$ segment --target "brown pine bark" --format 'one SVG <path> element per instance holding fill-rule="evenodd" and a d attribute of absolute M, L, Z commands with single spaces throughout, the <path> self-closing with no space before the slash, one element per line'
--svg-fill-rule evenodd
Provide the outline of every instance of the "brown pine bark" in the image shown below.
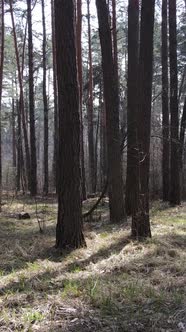
<path fill-rule="evenodd" d="M 32 25 L 32 18 L 31 1 L 27 0 L 27 10 L 28 32 L 28 53 L 29 75 L 29 109 L 30 131 L 30 192 L 33 197 L 37 194 L 37 167 L 36 150 L 36 146 L 35 125 L 35 116 L 34 95 L 34 83 L 33 70 L 34 72 L 33 63 L 33 46 Z"/>
<path fill-rule="evenodd" d="M 169 200 L 171 205 L 179 205 L 181 201 L 180 194 L 180 169 L 179 150 L 180 146 L 179 145 L 179 123 L 178 100 L 178 83 L 177 60 L 177 33 L 176 10 L 176 0 L 169 0 L 169 46 L 170 68 L 170 103 L 171 125 L 170 135 L 171 137 L 171 146 L 170 169 L 170 195 Z"/>
<path fill-rule="evenodd" d="M 162 55 L 161 53 L 162 61 L 162 125 L 163 145 L 162 168 L 163 190 L 163 201 L 169 201 L 169 162 L 170 158 L 169 153 L 169 118 L 168 85 L 168 31 L 167 25 L 168 23 L 167 16 L 167 0 L 163 0 L 162 3 Z"/>
<path fill-rule="evenodd" d="M 42 17 L 43 37 L 43 96 L 44 116 L 44 182 L 43 191 L 46 196 L 48 193 L 48 104 L 46 86 L 46 32 L 45 13 L 44 0 L 41 1 L 42 11 Z"/>
<path fill-rule="evenodd" d="M 139 47 L 139 0 L 130 0 L 128 8 L 128 72 L 127 103 L 128 101 L 127 108 L 127 164 L 126 187 L 126 198 L 125 196 L 126 211 L 127 215 L 136 214 L 136 210 L 138 210 L 139 186 L 139 161 L 137 129 L 138 105 L 138 100 L 137 102 L 138 95 L 137 91 L 138 87 L 137 81 L 138 77 Z"/>
<path fill-rule="evenodd" d="M 110 217 L 111 221 L 117 223 L 122 221 L 125 217 L 125 213 L 123 189 L 122 171 L 121 162 L 120 146 L 119 123 L 119 106 L 118 87 L 115 80 L 115 71 L 113 57 L 111 33 L 110 29 L 109 20 L 109 14 L 107 5 L 105 0 L 96 0 L 97 11 L 98 15 L 99 31 L 101 45 L 102 59 L 103 78 L 104 86 L 104 97 L 106 113 L 107 137 L 108 168 L 109 193 L 109 197 Z"/>
<path fill-rule="evenodd" d="M 77 79 L 77 73 L 76 52 L 74 26 L 74 0 L 54 0 L 55 16 L 56 55 L 57 63 L 58 93 L 59 117 L 59 163 L 58 168 L 59 172 L 58 177 L 59 184 L 58 197 L 58 217 L 56 231 L 56 248 L 76 248 L 84 246 L 85 242 L 82 229 L 81 184 L 80 157 L 80 130 L 78 84 Z"/>
<path fill-rule="evenodd" d="M 140 183 L 140 187 L 139 212 L 133 220 L 132 236 L 136 238 L 142 238 L 151 237 L 150 221 L 149 214 L 149 179 L 150 157 L 150 144 L 151 122 L 151 113 L 152 91 L 153 58 L 153 42 L 154 20 L 155 0 L 142 0 L 141 17 L 140 42 L 139 67 L 138 92 L 138 101 L 139 105 L 138 114 L 138 138 L 140 162 L 140 173 L 139 177 Z"/>
<path fill-rule="evenodd" d="M 81 128 L 80 135 L 80 145 L 81 165 L 81 170 L 82 196 L 82 200 L 86 200 L 87 196 L 86 195 L 86 181 L 85 174 L 84 153 L 84 132 L 83 121 L 82 106 L 83 88 L 82 67 L 82 0 L 77 0 L 77 8 L 76 29 L 76 33 L 77 53 L 77 59 L 78 73 L 79 93 L 80 113 L 80 124 Z"/>

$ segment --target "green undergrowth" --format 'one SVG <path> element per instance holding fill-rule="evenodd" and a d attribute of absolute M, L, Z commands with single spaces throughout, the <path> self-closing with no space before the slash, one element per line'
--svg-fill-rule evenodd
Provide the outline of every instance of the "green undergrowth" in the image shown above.
<path fill-rule="evenodd" d="M 73 332 L 104 331 L 135 332 L 139 331 L 170 332 L 179 331 L 180 326 L 185 327 L 186 295 L 186 254 L 185 250 L 186 240 L 186 204 L 178 208 L 170 208 L 159 202 L 154 203 L 151 211 L 152 231 L 153 238 L 140 243 L 130 240 L 130 219 L 126 225 L 113 225 L 109 223 L 107 202 L 101 208 L 102 219 L 95 222 L 85 224 L 84 228 L 87 244 L 87 248 L 61 254 L 54 249 L 57 206 L 54 198 L 50 198 L 48 202 L 41 199 L 37 202 L 37 216 L 35 202 L 20 199 L 4 205 L 0 220 L 0 331 L 66 331 Z M 31 219 L 27 220 L 18 220 L 17 215 L 23 211 L 30 213 Z M 44 233 L 40 235 L 38 225 L 38 217 L 45 224 Z M 93 199 L 84 204 L 84 211 L 88 210 L 95 200 Z"/>

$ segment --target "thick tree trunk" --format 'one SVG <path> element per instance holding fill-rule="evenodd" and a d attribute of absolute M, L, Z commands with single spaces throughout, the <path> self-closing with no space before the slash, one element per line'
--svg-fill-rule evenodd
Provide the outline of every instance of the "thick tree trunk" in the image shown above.
<path fill-rule="evenodd" d="M 107 5 L 105 0 L 96 0 L 97 11 L 98 13 L 99 30 L 101 46 L 102 56 L 102 63 L 104 87 L 104 97 L 106 112 L 107 136 L 108 169 L 109 189 L 109 197 L 110 217 L 111 221 L 117 223 L 122 221 L 125 217 L 125 213 L 123 189 L 123 185 L 121 161 L 120 146 L 119 123 L 119 105 L 118 88 L 115 82 L 115 71 L 113 58 L 111 34 L 109 22 L 109 14 Z"/>
<path fill-rule="evenodd" d="M 48 193 L 48 104 L 46 88 L 46 32 L 45 15 L 44 0 L 41 1 L 42 9 L 42 16 L 43 36 L 43 96 L 44 116 L 44 182 L 43 191 L 46 196 Z"/>
<path fill-rule="evenodd" d="M 140 189 L 139 212 L 133 220 L 132 235 L 136 238 L 142 238 L 151 237 L 149 210 L 149 179 L 150 157 L 150 143 L 151 121 L 152 84 L 153 64 L 153 41 L 154 19 L 154 14 L 155 0 L 142 0 L 141 17 L 140 42 L 139 68 L 138 93 L 138 101 L 139 105 L 138 116 L 138 141 L 139 145 L 140 167 Z"/>
<path fill-rule="evenodd" d="M 168 91 L 168 42 L 167 38 L 168 33 L 167 24 L 167 0 L 163 0 L 162 5 L 162 123 L 163 145 L 162 168 L 163 190 L 163 201 L 169 201 L 169 160 L 170 156 L 169 155 L 169 114 Z"/>
<path fill-rule="evenodd" d="M 29 73 L 29 109 L 30 131 L 30 192 L 33 197 L 37 194 L 37 169 L 36 150 L 36 146 L 35 125 L 35 120 L 34 99 L 34 87 L 33 66 L 33 47 L 32 26 L 32 20 L 31 5 L 31 1 L 27 0 L 27 7 L 28 29 L 28 51 Z"/>
<path fill-rule="evenodd" d="M 58 200 L 58 218 L 56 230 L 56 248 L 77 248 L 85 245 L 82 229 L 81 182 L 80 159 L 80 131 L 79 108 L 78 87 L 77 76 L 76 53 L 74 27 L 74 0 L 54 0 L 55 16 L 56 50 L 58 87 L 59 123 L 59 174 L 58 179 L 59 183 Z"/>
<path fill-rule="evenodd" d="M 80 133 L 80 146 L 81 166 L 81 175 L 82 195 L 82 200 L 86 200 L 87 196 L 86 195 L 86 182 L 85 173 L 84 152 L 84 129 L 83 124 L 82 103 L 83 92 L 82 69 L 82 0 L 77 0 L 77 11 L 76 28 L 76 32 L 77 52 L 77 60 L 78 72 L 79 92 L 80 113 L 80 124 L 81 128 Z"/>
<path fill-rule="evenodd" d="M 180 171 L 179 148 L 180 150 L 179 141 L 179 123 L 178 100 L 178 84 L 177 61 L 177 34 L 176 11 L 176 0 L 169 0 L 169 45 L 170 67 L 170 103 L 171 125 L 171 148 L 170 183 L 170 196 L 169 200 L 171 205 L 180 205 Z"/>
<path fill-rule="evenodd" d="M 126 188 L 126 196 L 125 200 L 126 204 L 126 211 L 127 215 L 135 214 L 138 209 L 139 187 L 139 156 L 138 147 L 137 128 L 138 100 L 137 102 L 138 95 L 137 91 L 138 87 L 137 80 L 138 67 L 139 57 L 139 1 L 134 0 L 130 0 L 128 8 L 128 87 L 127 91 L 128 95 L 127 99 L 128 103 L 127 108 L 127 165 Z"/>

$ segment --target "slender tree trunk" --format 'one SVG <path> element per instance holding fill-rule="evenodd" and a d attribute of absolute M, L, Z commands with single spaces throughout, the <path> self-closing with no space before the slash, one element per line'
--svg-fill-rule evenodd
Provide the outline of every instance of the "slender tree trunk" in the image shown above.
<path fill-rule="evenodd" d="M 94 145 L 94 136 L 93 115 L 93 77 L 92 56 L 91 35 L 90 13 L 90 0 L 87 0 L 87 7 L 88 27 L 88 48 L 89 68 L 89 77 L 88 98 L 88 138 L 89 158 L 89 171 L 90 185 L 90 189 L 91 193 L 96 191 L 95 184 L 95 166 Z"/>
<path fill-rule="evenodd" d="M 169 45 L 170 67 L 170 103 L 171 125 L 171 132 L 170 130 L 171 138 L 171 159 L 170 157 L 171 162 L 170 169 L 171 167 L 170 174 L 170 196 L 169 200 L 171 205 L 180 205 L 180 169 L 179 150 L 180 146 L 179 145 L 179 123 L 178 100 L 178 84 L 177 61 L 177 34 L 176 11 L 176 0 L 169 0 Z"/>
<path fill-rule="evenodd" d="M 1 122 L 2 104 L 2 90 L 3 74 L 4 56 L 4 0 L 1 0 L 0 3 L 0 211 L 1 213 L 2 195 L 2 146 L 1 129 Z"/>
<path fill-rule="evenodd" d="M 15 121 L 15 102 L 13 97 L 12 99 L 12 158 L 13 156 L 12 163 L 13 167 L 16 168 L 16 136 Z"/>
<path fill-rule="evenodd" d="M 80 145 L 81 165 L 81 169 L 82 189 L 82 199 L 86 201 L 86 181 L 85 174 L 84 153 L 84 129 L 83 124 L 82 103 L 83 92 L 82 69 L 82 0 L 77 0 L 77 16 L 76 31 L 77 51 L 77 59 L 78 71 L 79 91 L 80 112 L 80 124 L 81 128 L 80 135 Z"/>
<path fill-rule="evenodd" d="M 42 15 L 43 35 L 43 96 L 44 116 L 44 182 L 43 191 L 46 196 L 48 193 L 48 105 L 46 87 L 46 32 L 45 15 L 44 0 L 41 1 L 42 7 Z"/>
<path fill-rule="evenodd" d="M 99 30 L 101 46 L 102 56 L 103 81 L 104 83 L 104 97 L 106 112 L 107 136 L 108 169 L 109 191 L 109 197 L 110 217 L 111 221 L 117 223 L 122 221 L 125 217 L 125 213 L 123 189 L 122 169 L 121 162 L 120 146 L 119 123 L 119 107 L 118 88 L 116 83 L 115 85 L 115 71 L 113 58 L 111 34 L 109 22 L 109 14 L 107 5 L 105 0 L 96 0 L 96 3 L 98 15 Z"/>
<path fill-rule="evenodd" d="M 53 170 L 54 182 L 54 186 L 57 192 L 57 170 L 58 150 L 58 103 L 57 86 L 57 82 L 56 55 L 56 50 L 55 35 L 54 8 L 54 0 L 51 0 L 51 11 L 52 31 L 52 43 L 53 63 L 53 84 L 54 104 L 54 143 L 53 162 Z"/>
<path fill-rule="evenodd" d="M 15 52 L 17 65 L 18 75 L 18 79 L 20 91 L 19 108 L 20 113 L 21 111 L 21 118 L 23 130 L 24 140 L 25 149 L 26 161 L 27 178 L 28 182 L 28 186 L 30 189 L 30 181 L 31 183 L 30 174 L 30 153 L 29 148 L 28 135 L 26 125 L 25 113 L 24 108 L 24 96 L 23 89 L 22 72 L 20 63 L 20 59 L 17 41 L 17 37 L 16 32 L 14 18 L 12 3 L 12 0 L 9 0 L 10 7 L 10 11 L 12 23 L 13 32 L 14 40 Z"/>
<path fill-rule="evenodd" d="M 85 242 L 82 230 L 82 222 L 81 189 L 80 152 L 80 131 L 79 108 L 79 104 L 76 55 L 74 25 L 74 0 L 54 0 L 55 16 L 56 50 L 58 87 L 59 123 L 59 174 L 58 179 L 59 183 L 58 202 L 58 218 L 56 230 L 56 248 L 76 248 L 84 246 Z"/>
<path fill-rule="evenodd" d="M 37 194 L 37 167 L 36 150 L 36 146 L 35 125 L 35 120 L 34 99 L 34 87 L 33 66 L 33 47 L 32 26 L 32 18 L 31 5 L 31 1 L 27 0 L 27 7 L 28 29 L 28 51 L 29 73 L 29 109 L 30 131 L 30 192 L 33 197 Z"/>
<path fill-rule="evenodd" d="M 139 68 L 138 93 L 138 101 L 139 105 L 138 116 L 138 141 L 139 145 L 140 167 L 140 189 L 139 212 L 133 220 L 132 235 L 136 238 L 142 238 L 151 237 L 150 221 L 149 214 L 149 179 L 150 157 L 150 143 L 151 121 L 152 84 L 153 64 L 153 41 L 154 19 L 155 0 L 142 0 L 141 17 L 140 42 Z"/>
<path fill-rule="evenodd" d="M 128 102 L 127 109 L 127 165 L 126 188 L 126 211 L 127 215 L 136 214 L 136 210 L 138 210 L 139 186 L 139 156 L 138 147 L 137 128 L 138 100 L 137 102 L 138 95 L 137 91 L 138 87 L 137 80 L 138 67 L 139 57 L 139 1 L 134 0 L 130 0 L 128 8 L 128 85 L 127 94 L 128 92 L 127 101 Z"/>
<path fill-rule="evenodd" d="M 184 144 L 185 137 L 186 123 L 186 96 L 185 98 L 183 110 L 181 121 L 180 130 L 180 167 L 182 171 L 183 168 L 183 160 Z"/>
<path fill-rule="evenodd" d="M 163 145 L 163 149 L 162 168 L 163 190 L 163 201 L 169 201 L 169 114 L 168 91 L 168 42 L 167 37 L 168 33 L 167 24 L 167 0 L 163 0 L 162 3 L 162 123 Z"/>

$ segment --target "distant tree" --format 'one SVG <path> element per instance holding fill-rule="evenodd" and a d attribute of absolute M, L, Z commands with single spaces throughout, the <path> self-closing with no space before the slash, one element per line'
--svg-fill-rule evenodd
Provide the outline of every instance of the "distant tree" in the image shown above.
<path fill-rule="evenodd" d="M 170 68 L 170 104 L 171 124 L 171 128 L 170 132 L 171 136 L 171 150 L 170 181 L 170 205 L 179 205 L 181 200 L 180 195 L 180 167 L 179 148 L 180 150 L 179 141 L 179 123 L 178 100 L 178 82 L 177 59 L 177 33 L 176 10 L 176 0 L 169 0 L 169 46 Z"/>
<path fill-rule="evenodd" d="M 119 124 L 119 97 L 118 86 L 115 81 L 116 80 L 115 73 L 115 69 L 114 65 L 112 43 L 111 33 L 109 21 L 109 13 L 107 5 L 106 0 L 96 0 L 97 11 L 98 15 L 99 31 L 101 45 L 102 57 L 103 80 L 104 86 L 104 97 L 106 113 L 107 139 L 108 167 L 109 195 L 110 218 L 112 222 L 120 223 L 125 217 L 125 209 L 124 202 L 123 185 L 121 161 L 120 145 Z"/>
<path fill-rule="evenodd" d="M 4 0 L 1 0 L 0 3 L 0 212 L 1 212 L 2 194 L 2 148 L 1 131 L 1 124 L 2 106 L 2 88 L 3 74 L 4 56 Z"/>
<path fill-rule="evenodd" d="M 85 242 L 82 230 L 81 188 L 80 153 L 80 133 L 79 104 L 77 74 L 76 54 L 74 24 L 74 0 L 54 0 L 55 20 L 56 52 L 57 67 L 58 89 L 59 121 L 59 154 L 58 177 L 59 186 L 58 189 L 58 217 L 56 231 L 56 248 L 78 248 L 85 245 Z"/>
<path fill-rule="evenodd" d="M 48 143 L 49 138 L 48 127 L 48 103 L 46 87 L 46 70 L 47 72 L 46 63 L 46 32 L 45 13 L 45 7 L 44 0 L 41 1 L 42 11 L 42 17 L 43 37 L 43 45 L 42 49 L 43 53 L 43 92 L 44 120 L 44 182 L 43 191 L 46 196 L 48 193 L 48 180 L 49 182 L 48 175 L 48 147 L 49 141 Z"/>
<path fill-rule="evenodd" d="M 54 0 L 51 0 L 51 15 L 52 35 L 52 54 L 53 58 L 52 62 L 53 66 L 53 84 L 54 104 L 54 139 L 53 158 L 53 170 L 54 182 L 54 186 L 57 192 L 57 166 L 58 146 L 58 113 L 57 94 L 57 82 L 56 55 L 56 50 L 55 35 L 55 31 L 54 12 Z"/>
<path fill-rule="evenodd" d="M 26 169 L 28 186 L 30 189 L 30 180 L 31 182 L 30 175 L 30 150 L 29 145 L 27 128 L 25 115 L 24 102 L 23 80 L 23 69 L 21 66 L 21 64 L 19 50 L 18 46 L 16 29 L 15 24 L 12 0 L 9 0 L 11 19 L 12 23 L 13 35 L 14 40 L 15 52 L 17 67 L 18 74 L 19 92 L 19 105 L 17 109 L 20 113 L 20 120 L 22 124 L 25 150 L 26 160 Z M 22 162 L 23 164 L 23 160 L 22 158 Z M 16 187 L 19 188 L 19 187 L 20 186 Z M 23 158 L 23 153 L 22 156 Z"/>
<path fill-rule="evenodd" d="M 32 2 L 29 0 L 27 0 L 27 11 L 28 33 L 28 51 L 29 73 L 29 106 L 30 138 L 30 188 L 30 192 L 33 197 L 37 194 L 37 170 L 36 149 L 36 144 L 35 127 L 35 123 L 34 90 L 34 79 L 33 75 L 34 71 L 33 64 L 33 46 L 32 25 L 32 10 L 31 6 Z"/>
<path fill-rule="evenodd" d="M 161 53 L 162 59 L 162 121 L 163 143 L 163 149 L 162 168 L 163 190 L 163 201 L 169 201 L 169 145 L 169 103 L 168 98 L 169 100 L 168 85 L 168 31 L 167 8 L 168 10 L 167 4 L 167 0 L 163 0 L 162 3 L 162 32 L 161 30 L 162 36 L 162 55 Z"/>
<path fill-rule="evenodd" d="M 95 170 L 95 165 L 94 144 L 94 136 L 93 115 L 93 109 L 94 111 L 93 102 L 93 74 L 92 53 L 92 47 L 91 32 L 90 11 L 90 0 L 87 0 L 87 8 L 88 28 L 88 52 L 89 74 L 88 95 L 88 124 L 88 138 L 89 158 L 89 173 L 90 189 L 91 193 L 96 191 Z"/>
<path fill-rule="evenodd" d="M 77 9 L 76 28 L 76 32 L 77 52 L 77 60 L 78 72 L 79 92 L 80 113 L 80 124 L 81 128 L 80 135 L 80 146 L 81 164 L 81 168 L 82 188 L 82 200 L 86 200 L 87 195 L 86 194 L 86 186 L 85 171 L 84 150 L 84 132 L 82 108 L 83 106 L 83 91 L 82 62 L 82 0 L 77 0 Z"/>

